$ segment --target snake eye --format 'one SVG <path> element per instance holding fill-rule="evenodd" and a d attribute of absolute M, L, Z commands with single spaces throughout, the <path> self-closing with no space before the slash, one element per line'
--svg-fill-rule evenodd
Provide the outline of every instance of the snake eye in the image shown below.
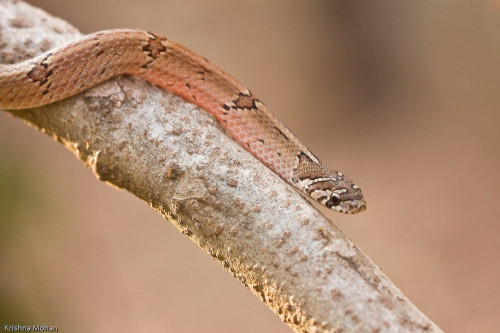
<path fill-rule="evenodd" d="M 341 202 L 340 196 L 336 193 L 333 193 L 333 194 L 330 200 L 331 203 L 336 206 L 337 205 Z"/>

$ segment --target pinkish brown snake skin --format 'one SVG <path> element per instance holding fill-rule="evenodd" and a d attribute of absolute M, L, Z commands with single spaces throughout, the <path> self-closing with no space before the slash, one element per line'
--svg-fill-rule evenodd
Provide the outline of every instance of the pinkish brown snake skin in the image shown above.
<path fill-rule="evenodd" d="M 111 30 L 96 33 L 27 61 L 11 65 L 0 65 L 0 109 L 26 109 L 49 104 L 77 94 L 115 76 L 127 74 L 139 77 L 178 95 L 208 112 L 218 120 L 230 136 L 280 177 L 315 200 L 335 211 L 346 213 L 356 213 L 366 209 L 366 203 L 360 189 L 340 172 L 330 169 L 305 147 L 247 88 L 204 58 L 167 38 L 147 32 L 135 30 Z"/>

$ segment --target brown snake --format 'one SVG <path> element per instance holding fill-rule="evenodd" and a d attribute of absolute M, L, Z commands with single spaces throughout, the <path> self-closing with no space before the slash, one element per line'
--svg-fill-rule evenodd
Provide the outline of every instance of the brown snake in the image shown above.
<path fill-rule="evenodd" d="M 11 65 L 0 65 L 0 109 L 22 109 L 46 105 L 77 94 L 115 76 L 126 74 L 137 76 L 178 95 L 213 115 L 237 142 L 283 179 L 325 206 L 342 213 L 356 213 L 366 209 L 366 203 L 360 189 L 340 172 L 330 169 L 313 154 L 244 86 L 204 58 L 176 43 L 161 36 L 139 30 L 110 30 L 88 35 L 77 41 L 24 62 Z"/>

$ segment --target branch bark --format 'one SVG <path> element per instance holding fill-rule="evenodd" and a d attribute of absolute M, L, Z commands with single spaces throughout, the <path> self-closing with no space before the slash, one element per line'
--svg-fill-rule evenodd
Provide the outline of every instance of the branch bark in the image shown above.
<path fill-rule="evenodd" d="M 215 120 L 205 112 L 175 96 L 143 81 L 129 76 L 111 80 L 75 97 L 40 108 L 8 112 L 34 126 L 63 144 L 92 169 L 99 179 L 131 192 L 154 208 L 229 271 L 297 332 L 333 331 L 364 332 L 441 332 L 439 328 L 415 307 L 366 255 L 300 195 L 229 138 Z M 20 1 L 0 0 L 0 63 L 18 62 L 78 38 L 81 34 L 72 26 Z"/>

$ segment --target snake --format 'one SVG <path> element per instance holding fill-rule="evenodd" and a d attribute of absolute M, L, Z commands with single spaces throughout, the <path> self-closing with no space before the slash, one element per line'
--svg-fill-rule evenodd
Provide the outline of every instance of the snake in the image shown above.
<path fill-rule="evenodd" d="M 33 108 L 56 102 L 75 95 L 111 78 L 121 75 L 132 75 L 158 86 L 196 105 L 212 115 L 232 138 L 255 157 L 284 180 L 319 203 L 335 211 L 350 214 L 366 210 L 366 202 L 360 188 L 341 172 L 332 169 L 322 162 L 279 120 L 268 110 L 261 100 L 257 99 L 249 89 L 206 59 L 183 46 L 165 37 L 147 31 L 124 29 L 116 29 L 97 32 L 28 60 L 13 64 L 0 64 L 0 109 L 12 110 Z"/>

